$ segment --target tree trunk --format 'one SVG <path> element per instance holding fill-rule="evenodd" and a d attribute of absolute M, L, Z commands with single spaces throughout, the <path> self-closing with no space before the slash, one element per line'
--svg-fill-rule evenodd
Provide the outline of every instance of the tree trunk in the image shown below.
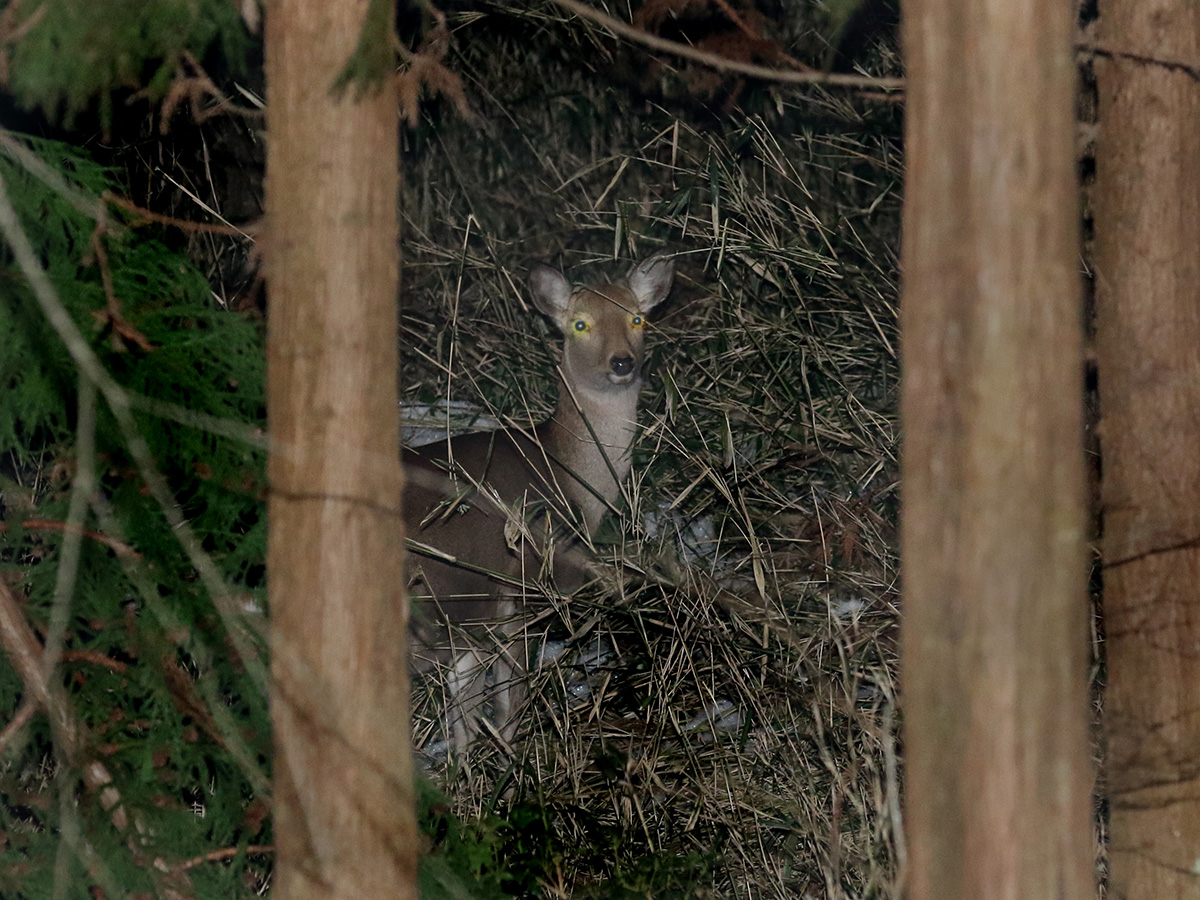
<path fill-rule="evenodd" d="M 907 0 L 903 11 L 908 74 L 906 203 L 904 216 L 903 379 L 902 416 L 904 427 L 902 544 L 904 565 L 903 690 L 907 781 L 908 887 L 910 900 L 957 898 L 1082 898 L 1093 896 L 1087 731 L 1085 566 L 1083 524 L 1081 317 L 1073 140 L 1072 4 L 1027 0 Z"/>
<path fill-rule="evenodd" d="M 1194 782 L 1200 773 L 1200 419 L 1200 86 L 1192 73 L 1151 60 L 1200 60 L 1200 8 L 1166 0 L 1106 0 L 1101 7 L 1097 76 L 1100 92 L 1100 129 L 1097 153 L 1096 220 L 1097 349 L 1102 417 L 1104 593 L 1108 682 L 1105 701 L 1108 783 L 1111 816 L 1110 895 L 1116 899 L 1200 897 L 1200 795 Z"/>
<path fill-rule="evenodd" d="M 268 405 L 271 441 L 269 566 L 274 729 L 276 741 L 274 810 L 277 851 L 274 895 L 283 898 L 415 898 L 416 844 L 405 653 L 407 607 L 403 596 L 397 394 L 397 114 L 392 91 L 359 92 L 359 84 L 335 94 L 333 85 L 355 48 L 369 3 L 365 0 L 274 0 L 267 8 L 266 50 L 269 130 L 266 194 L 269 226 L 264 242 L 270 287 Z"/>

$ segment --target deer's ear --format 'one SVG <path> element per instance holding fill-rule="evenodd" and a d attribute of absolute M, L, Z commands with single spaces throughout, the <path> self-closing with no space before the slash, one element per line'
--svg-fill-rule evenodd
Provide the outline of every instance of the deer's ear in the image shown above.
<path fill-rule="evenodd" d="M 558 271 L 546 265 L 537 265 L 531 271 L 529 281 L 533 302 L 541 312 L 556 322 L 560 320 L 568 308 L 572 290 L 570 282 Z"/>
<path fill-rule="evenodd" d="M 674 271 L 674 258 L 659 256 L 653 256 L 634 266 L 627 275 L 628 285 L 637 299 L 642 312 L 649 311 L 665 299 L 673 283 Z"/>

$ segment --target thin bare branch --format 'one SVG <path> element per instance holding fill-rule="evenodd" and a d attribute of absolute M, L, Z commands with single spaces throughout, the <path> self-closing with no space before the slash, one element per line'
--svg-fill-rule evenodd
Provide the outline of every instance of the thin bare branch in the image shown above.
<path fill-rule="evenodd" d="M 69 522 L 63 522 L 41 519 L 27 519 L 20 524 L 23 529 L 34 531 L 53 531 L 67 533 L 75 532 L 84 537 L 109 547 L 115 554 L 132 558 L 140 558 L 141 554 L 128 545 L 96 530 L 75 527 Z M 0 530 L 4 530 L 1 524 Z"/>
<path fill-rule="evenodd" d="M 95 487 L 95 464 L 96 386 L 81 375 L 79 381 L 78 418 L 76 432 L 76 471 L 69 504 L 67 521 L 63 530 L 63 540 L 41 666 L 43 677 L 51 682 L 61 655 L 70 613 L 70 601 L 74 591 L 82 542 L 83 522 L 87 513 L 89 498 Z"/>
<path fill-rule="evenodd" d="M 248 855 L 258 855 L 271 854 L 275 852 L 275 845 L 251 845 L 244 847 L 226 847 L 197 856 L 178 864 L 175 869 L 185 871 L 207 862 L 219 862 L 234 858 L 241 854 Z"/>
<path fill-rule="evenodd" d="M 656 50 L 685 58 L 719 70 L 729 71 L 764 80 L 792 84 L 818 84 L 826 86 L 888 91 L 904 89 L 905 80 L 901 78 L 881 78 L 829 72 L 783 70 L 733 60 L 651 34 L 627 24 L 577 0 L 553 0 L 556 4 L 578 16 L 595 22 L 615 35 L 644 45 Z"/>
<path fill-rule="evenodd" d="M 156 213 L 141 207 L 129 200 L 106 191 L 100 196 L 103 201 L 123 209 L 136 217 L 131 226 L 136 227 L 146 222 L 151 222 L 180 230 L 186 233 L 196 234 L 200 233 L 245 238 L 252 238 L 259 230 L 258 223 L 249 223 L 242 227 L 226 224 L 215 224 L 196 222 Z"/>
<path fill-rule="evenodd" d="M 32 696 L 26 696 L 16 713 L 0 733 L 0 756 L 37 711 L 38 705 Z"/>

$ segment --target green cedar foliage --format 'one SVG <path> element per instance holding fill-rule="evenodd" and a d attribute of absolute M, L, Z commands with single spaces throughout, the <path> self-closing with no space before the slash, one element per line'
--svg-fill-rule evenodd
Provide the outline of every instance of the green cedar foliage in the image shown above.
<path fill-rule="evenodd" d="M 234 72 L 242 71 L 252 42 L 238 15 L 239 4 L 225 0 L 40 0 L 36 3 L 22 3 L 16 10 L 15 30 L 20 32 L 29 21 L 34 25 L 11 47 L 9 90 L 27 106 L 40 106 L 51 120 L 64 115 L 68 123 L 95 98 L 100 99 L 103 124 L 110 125 L 112 93 L 124 89 L 144 89 L 151 98 L 164 97 L 173 78 L 181 52 L 188 51 L 199 61 L 215 55 L 223 66 Z M 0 0 L 0 14 L 17 5 L 13 0 Z"/>
<path fill-rule="evenodd" d="M 212 850 L 267 842 L 264 801 L 251 784 L 269 765 L 270 735 L 266 701 L 234 655 L 213 604 L 138 472 L 103 398 L 98 400 L 95 434 L 99 504 L 89 509 L 83 528 L 126 543 L 139 558 L 120 557 L 96 536 L 84 537 L 63 640 L 66 655 L 56 675 L 88 737 L 80 757 L 103 761 L 133 823 L 123 833 L 71 766 L 60 766 L 46 717 L 38 713 L 0 760 L 0 895 L 51 896 L 57 879 L 67 897 L 87 897 L 91 886 L 159 894 L 165 877 L 151 862 L 177 864 Z M 97 223 L 0 152 L 0 176 L 61 301 L 112 377 L 131 394 L 253 428 L 264 421 L 264 356 L 262 323 L 215 305 L 205 280 L 189 261 L 143 232 L 115 223 L 101 239 L 122 316 L 150 343 L 149 351 L 126 339 L 118 344 L 97 317 L 108 305 L 91 241 Z M 27 620 L 46 641 L 64 534 L 45 524 L 65 522 L 77 452 L 78 371 L 12 261 L 6 245 L 0 245 L 0 576 L 24 603 Z M 264 453 L 249 444 L 177 421 L 138 412 L 138 427 L 189 522 L 227 583 L 248 605 L 264 603 Z M 74 147 L 29 139 L 25 144 L 79 189 L 93 196 L 118 187 L 107 172 Z M 243 862 L 200 864 L 186 873 L 198 896 L 249 896 L 257 882 Z M 9 722 L 25 694 L 19 674 L 0 656 L 0 722 Z M 63 836 L 76 829 L 88 847 L 64 853 Z"/>

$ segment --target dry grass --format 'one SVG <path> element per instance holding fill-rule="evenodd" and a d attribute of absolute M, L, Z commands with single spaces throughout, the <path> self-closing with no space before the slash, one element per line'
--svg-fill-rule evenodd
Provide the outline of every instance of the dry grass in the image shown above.
<path fill-rule="evenodd" d="M 404 394 L 412 400 L 463 399 L 517 420 L 544 419 L 553 400 L 551 334 L 522 300 L 524 274 L 533 259 L 558 263 L 581 280 L 663 249 L 679 253 L 677 289 L 655 328 L 628 509 L 600 535 L 610 564 L 604 582 L 564 602 L 538 625 L 577 649 L 538 670 L 520 735 L 510 749 L 483 740 L 462 765 L 441 773 L 461 813 L 472 815 L 531 799 L 546 811 L 558 843 L 546 890 L 554 896 L 583 896 L 592 881 L 640 858 L 703 856 L 713 864 L 707 888 L 725 897 L 893 896 L 902 859 L 896 750 L 896 314 L 900 163 L 898 117 L 890 105 L 812 90 L 749 88 L 742 98 L 762 114 L 721 116 L 679 106 L 659 107 L 574 64 L 527 51 L 520 22 L 542 29 L 540 46 L 577 43 L 615 52 L 598 34 L 506 10 L 507 34 L 461 30 L 457 61 L 481 119 L 475 125 L 446 114 L 416 132 L 405 178 Z M 418 743 L 437 734 L 438 689 L 418 690 Z M 611 651 L 585 673 L 579 656 L 599 641 Z M 639 64 L 618 53 L 609 61 L 616 71 Z M 883 52 L 879 71 L 895 74 L 897 61 Z"/>

